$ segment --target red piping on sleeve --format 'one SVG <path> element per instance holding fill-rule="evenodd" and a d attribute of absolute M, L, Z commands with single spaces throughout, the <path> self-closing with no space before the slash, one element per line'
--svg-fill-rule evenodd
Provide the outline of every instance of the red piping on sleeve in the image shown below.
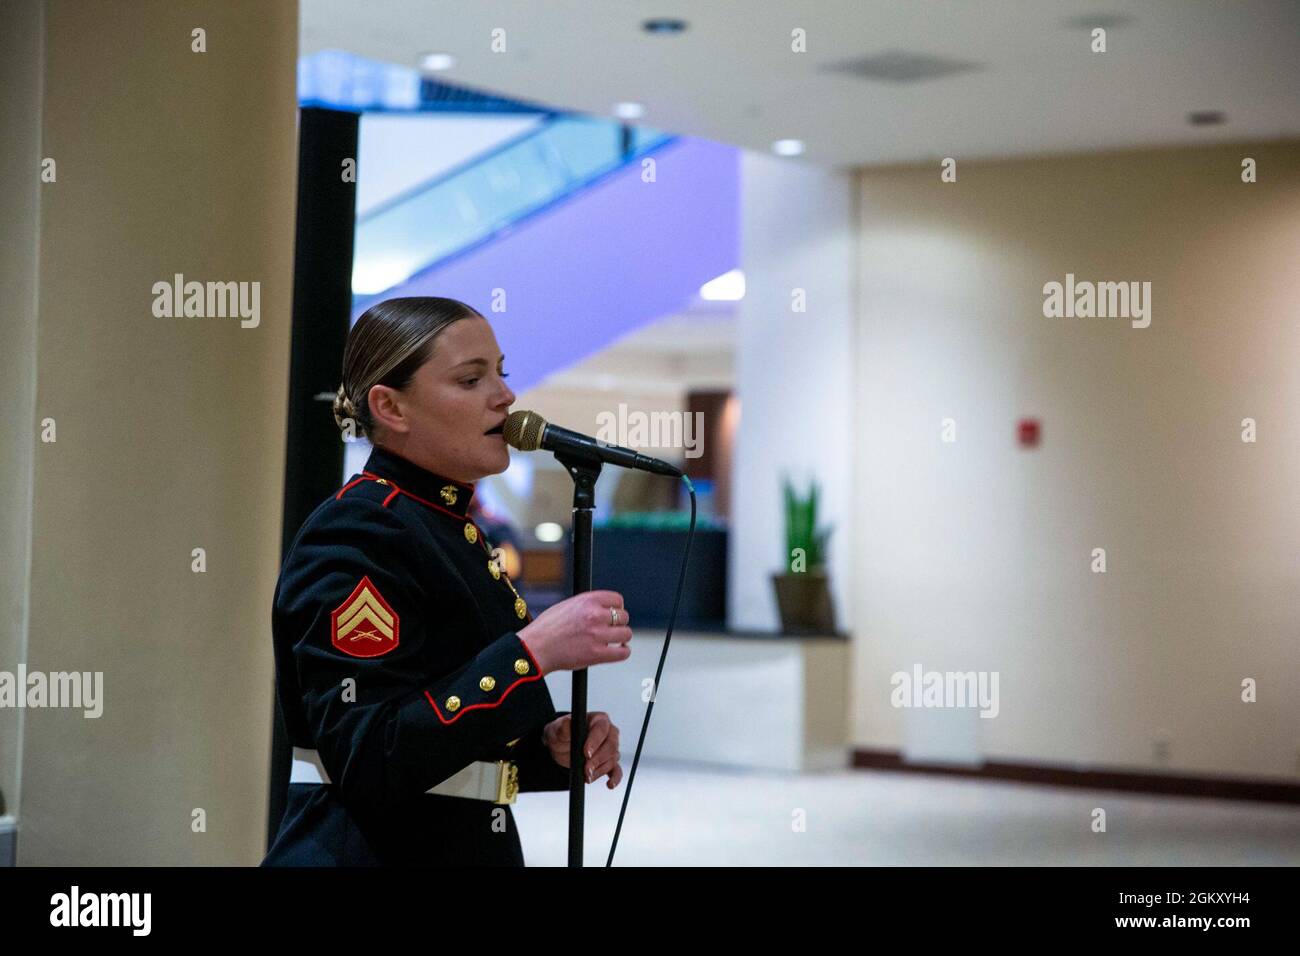
<path fill-rule="evenodd" d="M 497 707 L 518 685 L 541 679 L 542 674 L 538 673 L 531 676 L 521 677 L 514 682 L 503 692 L 498 700 L 494 702 L 482 702 L 464 707 L 453 717 L 449 719 L 445 717 L 430 692 L 426 689 L 424 693 L 435 711 L 441 723 L 448 725 L 453 723 L 466 713 L 475 709 Z"/>
<path fill-rule="evenodd" d="M 532 663 L 536 669 L 539 676 L 545 676 L 545 673 L 538 662 L 525 641 L 520 637 L 519 639 Z"/>

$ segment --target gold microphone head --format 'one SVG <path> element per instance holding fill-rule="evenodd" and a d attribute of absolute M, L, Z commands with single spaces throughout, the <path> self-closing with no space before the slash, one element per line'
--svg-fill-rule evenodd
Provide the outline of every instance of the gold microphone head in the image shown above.
<path fill-rule="evenodd" d="M 504 424 L 502 433 L 507 444 L 521 451 L 537 451 L 541 446 L 542 435 L 547 423 L 537 412 L 526 410 L 519 410 L 511 413 Z"/>

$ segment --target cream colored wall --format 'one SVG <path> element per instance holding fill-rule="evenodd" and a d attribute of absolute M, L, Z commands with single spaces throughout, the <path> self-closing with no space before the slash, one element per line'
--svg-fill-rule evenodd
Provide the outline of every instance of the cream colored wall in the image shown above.
<path fill-rule="evenodd" d="M 36 444 L 30 627 L 26 663 L 31 669 L 103 671 L 103 717 L 88 720 L 77 710 L 28 710 L 24 716 L 19 862 L 29 864 L 256 864 L 263 853 L 272 693 L 269 614 L 279 555 L 296 176 L 295 83 L 297 4 L 161 0 L 105 5 L 68 1 L 47 3 L 42 152 L 56 159 L 58 180 L 42 188 L 38 330 L 36 420 L 55 419 L 57 442 Z M 261 282 L 260 325 L 242 329 L 237 318 L 159 318 L 152 315 L 153 285 L 180 272 L 189 280 Z M 191 53 L 191 29 L 206 29 L 207 53 Z M 193 548 L 206 548 L 207 573 L 191 571 Z M 206 833 L 191 832 L 194 810 L 206 812 Z"/>
<path fill-rule="evenodd" d="M 1300 547 L 1300 268 L 1300 143 L 1275 142 L 1009 162 L 959 163 L 957 183 L 941 184 L 938 164 L 860 172 L 857 179 L 859 292 L 857 469 L 859 484 L 853 739 L 862 748 L 950 747 L 958 756 L 1294 779 L 1300 776 Z M 994 670 L 1000 673 L 1000 716 L 955 718 L 890 707 L 890 674 L 919 662 L 928 670 Z M 1151 281 L 1153 310 L 1150 328 L 1136 329 L 1126 319 L 1044 318 L 1042 286 L 1071 272 L 1079 279 Z M 1041 416 L 1044 439 L 1036 452 L 1016 447 L 1016 419 Z M 1258 183 L 1240 181 L 1242 157 L 1258 160 Z M 1241 680 L 1258 680 L 1258 703 L 1241 702 Z M 1258 443 L 1241 442 L 1242 418 L 1258 421 Z M 1093 548 L 1106 548 L 1107 573 L 1089 570 Z M 941 419 L 956 419 L 956 443 L 940 441 Z M 1168 757 L 1156 756 L 1157 738 L 1168 739 Z"/>

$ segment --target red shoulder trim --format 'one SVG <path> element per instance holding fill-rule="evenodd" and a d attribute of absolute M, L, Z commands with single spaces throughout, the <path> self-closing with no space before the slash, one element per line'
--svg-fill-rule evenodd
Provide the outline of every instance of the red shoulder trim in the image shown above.
<path fill-rule="evenodd" d="M 341 498 L 344 493 L 356 485 L 364 481 L 382 481 L 392 488 L 392 492 L 385 497 L 382 503 L 386 509 L 399 494 L 412 499 L 428 507 L 448 515 L 456 519 L 473 525 L 478 533 L 477 540 L 484 551 L 490 554 L 484 534 L 477 524 L 467 515 L 463 516 L 431 501 L 427 500 L 399 487 L 390 479 L 386 479 L 372 473 L 363 471 L 361 476 L 343 486 L 335 496 L 336 500 Z M 531 613 L 528 618 L 529 623 L 532 619 Z"/>
<path fill-rule="evenodd" d="M 336 493 L 335 498 L 337 500 L 341 499 L 344 493 L 356 485 L 365 480 L 368 480 L 364 477 L 360 477 L 347 483 Z"/>

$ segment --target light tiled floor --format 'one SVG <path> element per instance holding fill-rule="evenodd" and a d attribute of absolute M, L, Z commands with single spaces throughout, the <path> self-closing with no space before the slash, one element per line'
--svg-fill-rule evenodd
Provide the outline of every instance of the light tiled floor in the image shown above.
<path fill-rule="evenodd" d="M 1300 808 L 1286 805 L 1089 791 L 867 770 L 846 770 L 820 774 L 748 773 L 647 760 L 641 761 L 614 863 L 621 866 L 1052 865 L 1300 865 Z M 567 838 L 567 793 L 522 794 L 514 808 L 528 866 L 565 865 Z M 627 779 L 614 792 L 602 782 L 587 786 L 585 856 L 587 866 L 604 866 Z M 1092 813 L 1098 806 L 1106 811 L 1106 833 L 1091 832 Z M 795 832 L 796 810 L 807 820 L 804 832 Z"/>

